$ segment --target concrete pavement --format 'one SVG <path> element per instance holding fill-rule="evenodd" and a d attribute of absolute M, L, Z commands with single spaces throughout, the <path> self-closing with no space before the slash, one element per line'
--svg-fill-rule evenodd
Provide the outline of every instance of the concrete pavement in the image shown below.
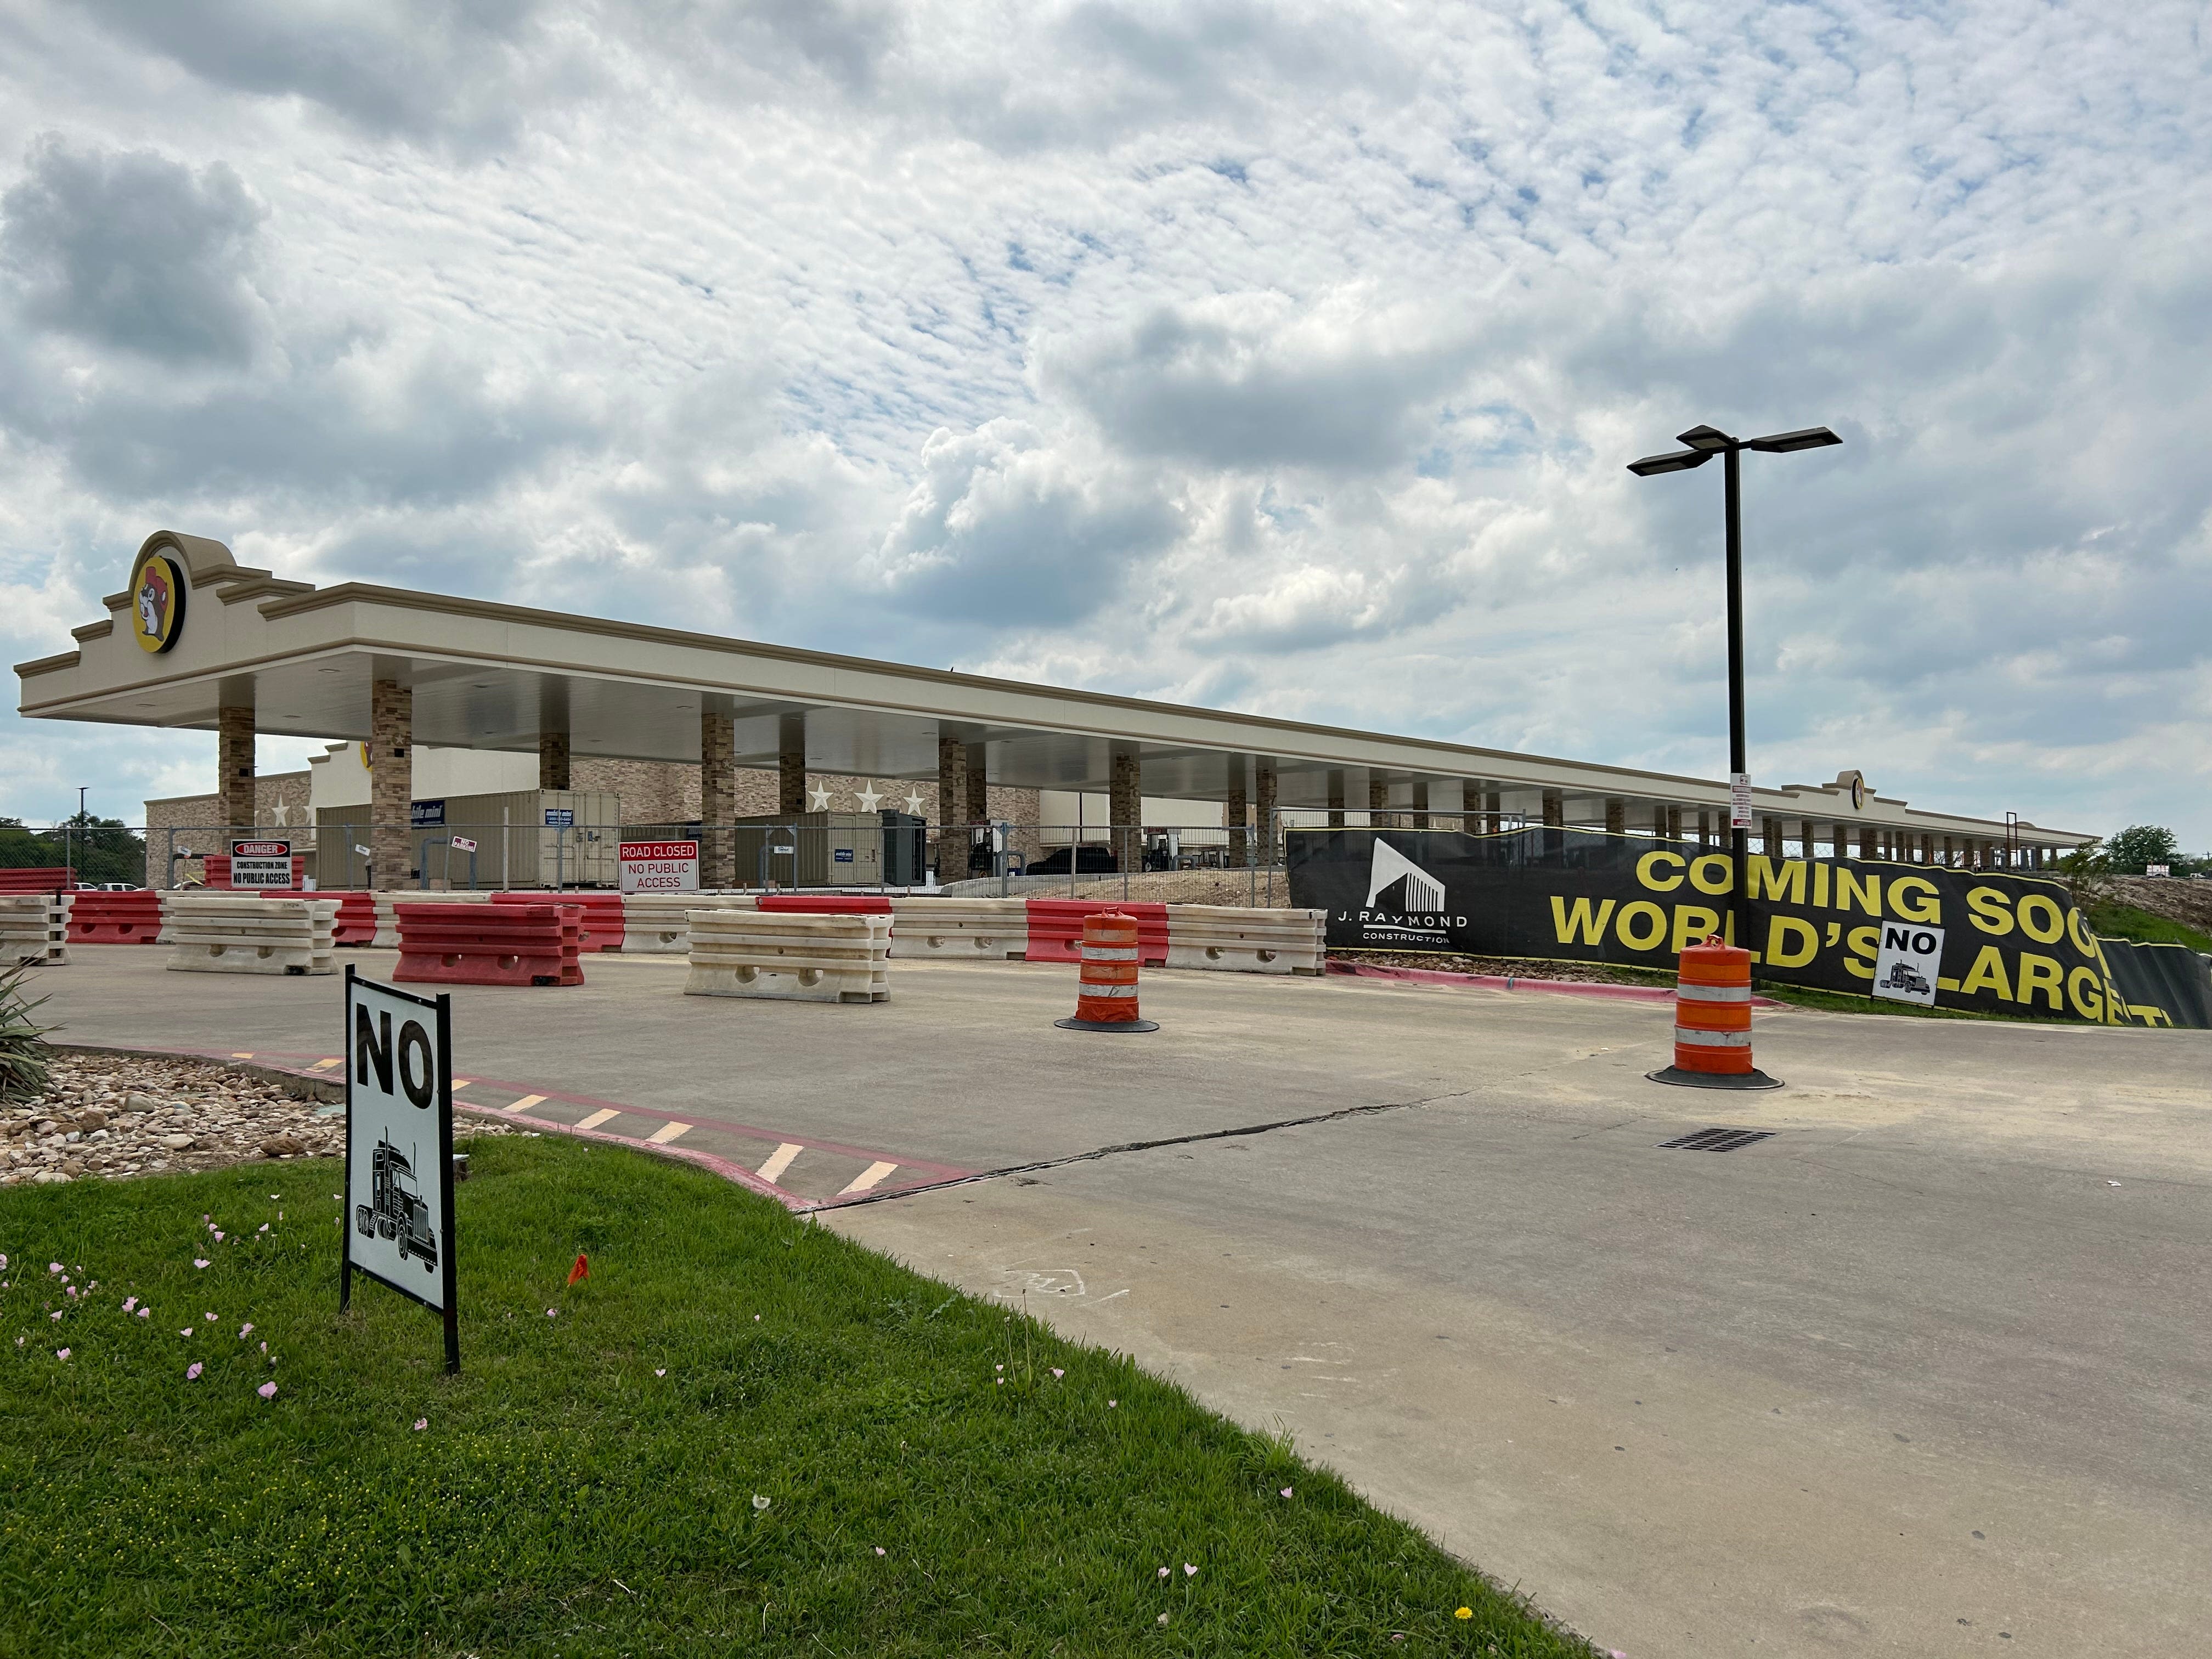
<path fill-rule="evenodd" d="M 2212 1359 L 2203 1288 L 2212 1233 L 2211 1036 L 1778 1012 L 1757 1018 L 1759 1062 L 1792 1086 L 1759 1097 L 1702 1095 L 1643 1080 L 1668 1054 L 1665 1006 L 1346 982 L 1148 974 L 1144 1039 L 1057 1031 L 1074 970 L 1022 964 L 895 964 L 890 1004 L 848 1009 L 681 998 L 678 962 L 592 957 L 581 989 L 458 993 L 458 1069 L 581 1097 L 566 1122 L 618 1108 L 599 1133 L 681 1118 L 750 1170 L 792 1146 L 801 1197 L 838 1200 L 848 1166 L 895 1165 L 829 1222 L 963 1286 L 1024 1302 L 1066 1331 L 1127 1350 L 1245 1422 L 1288 1427 L 1304 1449 L 1580 1629 L 1632 1655 L 2169 1653 L 2196 1638 L 2212 1555 Z M 73 1037 L 165 1046 L 325 1054 L 337 1036 L 335 982 L 163 974 L 158 949 L 95 946 L 43 980 Z M 1775 1139 L 1725 1155 L 1658 1150 L 1671 1133 L 1717 1121 L 1776 1129 Z M 933 1188 L 951 1172 L 1018 1167 L 1022 1176 Z"/>

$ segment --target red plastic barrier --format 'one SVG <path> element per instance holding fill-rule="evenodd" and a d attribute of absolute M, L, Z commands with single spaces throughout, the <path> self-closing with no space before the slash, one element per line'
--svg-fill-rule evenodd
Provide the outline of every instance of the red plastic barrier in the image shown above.
<path fill-rule="evenodd" d="M 548 903 L 579 908 L 583 915 L 580 948 L 585 953 L 621 951 L 625 927 L 623 896 L 618 891 L 562 891 L 556 893 L 523 890 L 495 892 L 490 897 L 495 905 L 543 905 Z"/>
<path fill-rule="evenodd" d="M 757 902 L 758 910 L 801 914 L 891 914 L 891 904 L 887 894 L 853 895 L 783 893 L 763 895 Z"/>
<path fill-rule="evenodd" d="M 78 891 L 73 896 L 67 935 L 70 944 L 157 944 L 161 921 L 159 894 L 150 890 L 126 892 Z"/>
<path fill-rule="evenodd" d="M 369 891 L 338 890 L 321 890 L 310 894 L 268 890 L 264 896 L 279 898 L 307 897 L 319 900 L 338 900 L 340 908 L 334 923 L 334 944 L 340 946 L 366 946 L 372 943 L 376 929 L 374 896 Z"/>
<path fill-rule="evenodd" d="M 232 890 L 229 878 L 231 854 L 209 854 L 204 856 L 206 887 L 210 890 Z M 305 856 L 295 854 L 292 857 L 292 887 L 289 890 L 256 889 L 240 890 L 271 892 L 282 896 L 303 897 Z"/>
<path fill-rule="evenodd" d="M 69 891 L 70 886 L 70 872 L 63 867 L 0 868 L 0 894 L 9 895 Z"/>
<path fill-rule="evenodd" d="M 1109 900 L 1031 898 L 1026 901 L 1028 928 L 1027 960 L 1079 963 L 1084 919 L 1089 915 L 1112 913 L 1133 917 L 1138 923 L 1138 945 L 1140 963 L 1164 966 L 1169 949 L 1167 905 L 1164 902 L 1124 902 Z"/>
<path fill-rule="evenodd" d="M 392 907 L 399 933 L 400 961 L 392 976 L 395 981 L 523 987 L 580 985 L 585 981 L 579 957 L 582 907 L 541 902 L 490 905 L 402 902 Z"/>

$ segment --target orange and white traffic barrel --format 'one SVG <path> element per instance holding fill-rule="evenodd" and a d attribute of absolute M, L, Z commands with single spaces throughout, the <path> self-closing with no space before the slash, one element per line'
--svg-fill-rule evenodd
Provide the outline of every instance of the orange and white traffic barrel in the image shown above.
<path fill-rule="evenodd" d="M 1662 1083 L 1725 1089 L 1761 1089 L 1782 1086 L 1779 1081 L 1755 1068 L 1751 1036 L 1752 993 L 1749 952 L 1714 937 L 1680 951 L 1675 1004 L 1674 1057 L 1673 1066 L 1646 1075 Z"/>
<path fill-rule="evenodd" d="M 1075 1016 L 1054 1022 L 1064 1029 L 1123 1032 L 1158 1030 L 1158 1024 L 1139 1018 L 1138 988 L 1139 967 L 1139 922 L 1133 917 L 1109 910 L 1085 917 L 1080 950 L 1079 999 Z"/>

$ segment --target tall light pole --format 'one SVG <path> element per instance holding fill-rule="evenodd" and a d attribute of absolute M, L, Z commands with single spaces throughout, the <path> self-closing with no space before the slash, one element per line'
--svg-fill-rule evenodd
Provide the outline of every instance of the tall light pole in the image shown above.
<path fill-rule="evenodd" d="M 1699 425 L 1677 435 L 1685 450 L 1643 458 L 1627 468 L 1639 477 L 1686 471 L 1703 465 L 1717 453 L 1724 459 L 1725 579 L 1727 597 L 1729 716 L 1730 813 L 1733 878 L 1730 903 L 1734 943 L 1752 949 L 1747 896 L 1747 848 L 1750 823 L 1744 689 L 1740 456 L 1743 450 L 1787 453 L 1840 444 L 1842 440 L 1826 427 L 1815 427 L 1741 441 L 1710 425 Z"/>

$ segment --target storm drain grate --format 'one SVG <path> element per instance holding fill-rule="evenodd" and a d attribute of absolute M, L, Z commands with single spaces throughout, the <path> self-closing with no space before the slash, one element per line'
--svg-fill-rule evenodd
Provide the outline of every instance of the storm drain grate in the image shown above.
<path fill-rule="evenodd" d="M 1773 1136 L 1776 1132 L 1725 1127 L 1709 1127 L 1661 1143 L 1662 1149 L 1674 1149 L 1717 1152 L 1731 1152 Z"/>

